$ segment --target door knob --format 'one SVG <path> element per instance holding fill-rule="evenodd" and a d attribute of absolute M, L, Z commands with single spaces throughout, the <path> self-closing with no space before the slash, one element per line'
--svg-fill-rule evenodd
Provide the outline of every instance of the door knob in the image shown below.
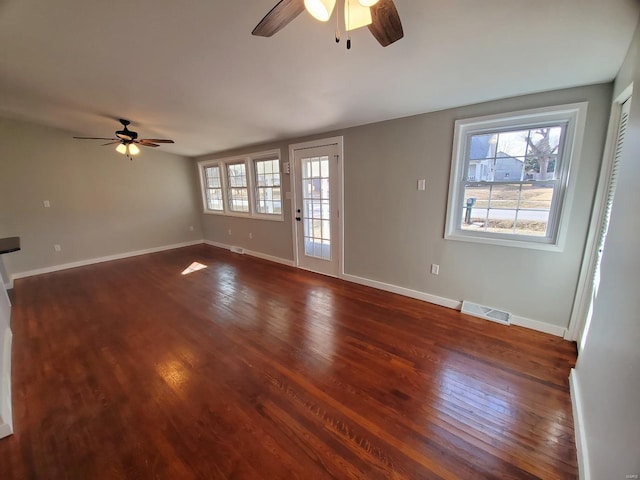
<path fill-rule="evenodd" d="M 296 221 L 301 221 L 301 217 L 295 217 Z"/>

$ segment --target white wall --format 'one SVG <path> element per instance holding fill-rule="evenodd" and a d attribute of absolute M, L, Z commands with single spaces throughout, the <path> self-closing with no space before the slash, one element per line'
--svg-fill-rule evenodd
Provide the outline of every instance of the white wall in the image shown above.
<path fill-rule="evenodd" d="M 625 143 L 622 153 L 618 183 L 613 206 L 610 225 L 602 260 L 600 285 L 585 343 L 574 372 L 577 389 L 572 392 L 581 409 L 582 429 L 586 442 L 586 462 L 591 479 L 625 479 L 627 475 L 640 475 L 640 255 L 639 251 L 640 223 L 640 29 L 639 25 L 632 46 L 616 82 L 614 96 L 634 82 L 634 94 Z"/>
<path fill-rule="evenodd" d="M 115 152 L 113 147 L 100 147 L 101 141 L 73 140 L 74 133 L 20 121 L 0 118 L 0 237 L 20 236 L 23 250 L 2 256 L 7 277 L 26 272 L 103 257 L 202 239 L 199 203 L 191 159 L 144 147 L 140 155 L 131 160 Z M 61 245 L 62 251 L 54 252 L 54 244 Z M 44 208 L 43 200 L 49 200 L 51 208 Z"/>

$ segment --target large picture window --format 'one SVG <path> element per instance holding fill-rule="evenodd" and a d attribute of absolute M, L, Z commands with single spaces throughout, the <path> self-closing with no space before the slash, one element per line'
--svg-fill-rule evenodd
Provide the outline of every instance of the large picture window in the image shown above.
<path fill-rule="evenodd" d="M 564 231 L 562 222 L 571 196 L 569 171 L 576 167 L 586 111 L 586 104 L 575 104 L 503 115 L 456 121 L 446 232 L 444 238 L 534 248 L 561 249 Z"/>
<path fill-rule="evenodd" d="M 273 220 L 283 220 L 283 213 L 280 156 L 279 150 L 250 154 L 245 156 L 202 161 L 198 162 L 205 213 L 261 218 Z"/>

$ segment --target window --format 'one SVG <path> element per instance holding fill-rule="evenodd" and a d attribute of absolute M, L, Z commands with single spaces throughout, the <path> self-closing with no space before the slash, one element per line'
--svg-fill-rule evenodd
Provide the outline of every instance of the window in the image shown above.
<path fill-rule="evenodd" d="M 570 170 L 576 167 L 586 111 L 586 104 L 575 104 L 502 115 L 456 121 L 455 127 L 454 145 L 445 238 L 449 239 L 546 249 L 561 249 L 564 236 L 563 216 L 571 197 Z"/>
<path fill-rule="evenodd" d="M 331 224 L 330 193 L 330 162 L 327 154 L 319 157 L 301 158 L 302 203 L 305 214 L 304 237 L 305 255 L 331 261 L 331 235 L 330 228 Z"/>
<path fill-rule="evenodd" d="M 249 193 L 246 170 L 246 164 L 244 162 L 238 163 L 226 164 L 228 179 L 228 188 L 229 210 L 236 212 L 249 212 Z"/>
<path fill-rule="evenodd" d="M 262 214 L 282 214 L 281 193 L 280 176 L 279 159 L 258 159 L 254 160 L 254 164 L 256 197 L 256 212 Z"/>
<path fill-rule="evenodd" d="M 222 183 L 220 173 L 220 166 L 208 166 L 204 167 L 205 187 L 205 197 L 207 208 L 214 211 L 224 211 L 222 192 Z"/>
<path fill-rule="evenodd" d="M 281 183 L 280 150 L 274 150 L 237 157 L 211 160 L 198 161 L 204 208 L 204 213 L 260 218 L 272 220 L 283 220 L 282 187 Z"/>

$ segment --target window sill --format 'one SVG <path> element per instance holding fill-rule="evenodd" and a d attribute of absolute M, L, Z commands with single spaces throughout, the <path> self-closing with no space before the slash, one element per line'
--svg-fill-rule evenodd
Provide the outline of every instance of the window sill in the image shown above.
<path fill-rule="evenodd" d="M 236 212 L 221 212 L 206 210 L 202 212 L 207 215 L 213 215 L 225 217 L 231 217 L 251 219 L 257 220 L 280 221 L 280 222 L 284 221 L 284 215 L 274 215 L 256 214 Z"/>
<path fill-rule="evenodd" d="M 476 234 L 469 234 L 459 231 L 451 233 L 446 233 L 444 237 L 447 240 L 461 241 L 466 242 L 484 244 L 505 247 L 513 247 L 547 251 L 558 252 L 563 251 L 563 246 L 560 242 L 554 243 L 546 243 L 541 239 L 529 240 L 528 237 L 520 237 L 517 239 L 512 239 L 500 237 L 487 236 L 483 236 Z"/>

